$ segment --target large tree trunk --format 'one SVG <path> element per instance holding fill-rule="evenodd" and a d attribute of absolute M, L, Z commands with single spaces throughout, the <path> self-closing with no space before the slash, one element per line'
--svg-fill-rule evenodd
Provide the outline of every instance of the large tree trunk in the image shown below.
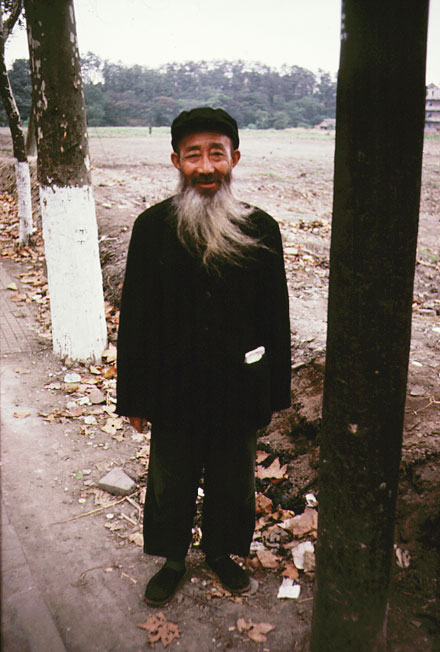
<path fill-rule="evenodd" d="M 29 245 L 33 229 L 30 173 L 26 153 L 24 136 L 19 113 L 10 83 L 5 63 L 5 38 L 1 10 L 0 6 L 0 94 L 6 113 L 11 134 L 15 163 L 18 206 L 19 230 L 19 246 Z"/>
<path fill-rule="evenodd" d="M 312 638 L 312 652 L 370 652 L 386 650 L 386 616 L 393 551 L 393 536 L 410 342 L 413 282 L 415 267 L 421 175 L 425 95 L 425 68 L 428 0 L 371 0 L 364 2 L 344 0 L 343 7 L 341 55 L 338 85 L 333 224 L 331 246 L 326 375 L 325 380 L 319 486 L 319 521 L 316 586 Z"/>
<path fill-rule="evenodd" d="M 106 327 L 95 208 L 91 182 L 84 98 L 72 0 L 26 0 L 25 5 L 31 66 L 31 74 L 37 126 L 38 174 L 52 319 L 53 345 L 56 354 L 82 360 L 99 358 L 106 345 Z"/>

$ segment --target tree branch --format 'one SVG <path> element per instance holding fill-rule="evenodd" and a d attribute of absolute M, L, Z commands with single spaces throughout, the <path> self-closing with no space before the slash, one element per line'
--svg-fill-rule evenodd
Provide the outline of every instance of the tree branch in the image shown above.
<path fill-rule="evenodd" d="M 23 0 L 12 0 L 10 8 L 10 14 L 8 18 L 3 22 L 2 29 L 2 36 L 5 42 L 10 35 L 23 9 Z"/>

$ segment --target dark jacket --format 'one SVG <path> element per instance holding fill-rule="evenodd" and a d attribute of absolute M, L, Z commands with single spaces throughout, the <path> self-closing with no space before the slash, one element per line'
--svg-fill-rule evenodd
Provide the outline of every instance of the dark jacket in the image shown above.
<path fill-rule="evenodd" d="M 249 218 L 249 233 L 259 236 L 265 247 L 256 248 L 251 259 L 241 266 L 224 264 L 220 274 L 206 271 L 195 256 L 182 246 L 176 234 L 176 220 L 170 198 L 150 208 L 139 216 L 134 225 L 129 248 L 121 304 L 118 347 L 117 414 L 144 417 L 149 421 L 172 425 L 212 419 L 225 424 L 231 423 L 258 428 L 268 425 L 272 412 L 290 406 L 290 333 L 288 299 L 279 226 L 275 220 L 257 208 Z M 263 345 L 267 353 L 258 363 L 244 364 L 245 353 Z"/>

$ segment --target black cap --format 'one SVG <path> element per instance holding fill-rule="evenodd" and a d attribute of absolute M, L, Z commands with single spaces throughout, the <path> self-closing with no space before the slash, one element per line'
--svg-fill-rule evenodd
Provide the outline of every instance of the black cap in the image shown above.
<path fill-rule="evenodd" d="M 237 149 L 239 145 L 239 139 L 237 121 L 221 108 L 215 109 L 208 107 L 198 107 L 187 111 L 181 112 L 174 120 L 171 126 L 172 144 L 173 150 L 177 152 L 179 144 L 183 137 L 193 133 L 199 133 L 203 131 L 210 131 L 227 135 L 231 138 L 233 149 Z"/>

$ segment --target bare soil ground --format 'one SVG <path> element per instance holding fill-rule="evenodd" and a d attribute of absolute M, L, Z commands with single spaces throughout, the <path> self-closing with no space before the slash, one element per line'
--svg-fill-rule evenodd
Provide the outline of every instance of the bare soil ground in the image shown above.
<path fill-rule="evenodd" d="M 269 453 L 265 466 L 277 458 L 287 466 L 286 478 L 276 482 L 266 479 L 258 479 L 258 492 L 273 500 L 273 511 L 279 508 L 300 513 L 305 509 L 305 493 L 316 490 L 320 413 L 325 356 L 326 313 L 332 197 L 334 138 L 332 134 L 313 131 L 288 130 L 279 132 L 244 131 L 241 136 L 242 158 L 234 173 L 236 196 L 266 210 L 279 221 L 283 234 L 291 304 L 293 380 L 292 387 L 294 408 L 276 417 L 260 438 L 260 449 Z M 425 140 L 421 211 L 413 312 L 413 328 L 396 537 L 399 554 L 396 558 L 390 608 L 389 649 L 395 652 L 440 650 L 439 590 L 440 490 L 440 420 L 439 416 L 440 400 L 440 136 L 429 136 Z M 160 129 L 149 136 L 147 130 L 92 130 L 90 144 L 106 299 L 117 308 L 132 222 L 143 209 L 173 193 L 176 182 L 175 171 L 169 161 L 170 146 L 168 130 Z M 280 603 L 291 602 L 277 600 L 274 585 L 279 568 L 263 572 L 255 561 L 255 572 L 263 587 L 257 599 L 260 621 L 273 619 Z M 7 130 L 0 130 L 0 192 L 14 193 L 14 178 Z M 145 468 L 133 452 L 133 442 L 125 426 L 119 444 L 120 459 L 130 460 L 125 466 L 140 483 L 145 478 Z M 221 625 L 228 612 L 228 607 L 223 615 L 214 612 L 219 644 L 211 649 L 248 649 L 235 646 L 233 631 Z M 296 607 L 301 628 L 310 622 L 311 603 L 307 601 Z M 256 648 L 283 652 L 294 648 L 284 640 L 272 646 L 269 633 L 267 642 Z M 305 599 L 310 599 L 313 572 L 301 574 Z M 176 619 L 186 602 L 179 602 L 172 614 Z M 280 542 L 273 536 L 273 549 L 280 555 Z M 74 445 L 80 447 L 85 438 L 78 435 Z M 115 329 L 110 329 L 110 337 L 115 338 Z"/>

